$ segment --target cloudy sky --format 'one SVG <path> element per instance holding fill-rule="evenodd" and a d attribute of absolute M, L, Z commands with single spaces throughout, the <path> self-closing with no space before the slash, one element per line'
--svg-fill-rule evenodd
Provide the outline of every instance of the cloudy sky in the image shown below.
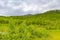
<path fill-rule="evenodd" d="M 11 15 L 22 15 L 31 14 L 40 13 L 48 10 L 55 9 L 60 9 L 60 0 L 0 0 L 0 15 L 8 15 L 6 16 Z"/>

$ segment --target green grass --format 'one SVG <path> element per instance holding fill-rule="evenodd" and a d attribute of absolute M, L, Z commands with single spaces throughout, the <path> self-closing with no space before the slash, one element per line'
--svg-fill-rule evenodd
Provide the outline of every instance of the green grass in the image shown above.
<path fill-rule="evenodd" d="M 53 11 L 49 11 L 42 14 L 31 15 L 21 16 L 12 16 L 8 17 L 0 16 L 0 40 L 58 40 L 56 39 L 60 40 L 60 11 L 58 10 L 51 10 Z"/>

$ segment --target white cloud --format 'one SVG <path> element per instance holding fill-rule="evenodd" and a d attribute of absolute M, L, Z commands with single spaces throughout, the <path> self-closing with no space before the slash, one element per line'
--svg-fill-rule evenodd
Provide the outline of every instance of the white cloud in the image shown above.
<path fill-rule="evenodd" d="M 0 0 L 0 14 L 3 15 L 20 15 L 25 14 L 23 15 L 30 13 L 35 14 L 33 13 L 38 13 L 41 12 L 39 13 L 46 11 L 47 10 L 56 9 L 60 9 L 60 0 Z"/>
<path fill-rule="evenodd" d="M 37 11 L 38 7 L 38 5 L 33 4 L 27 5 L 27 3 L 25 3 L 22 5 L 22 9 L 24 12 L 31 11 Z"/>

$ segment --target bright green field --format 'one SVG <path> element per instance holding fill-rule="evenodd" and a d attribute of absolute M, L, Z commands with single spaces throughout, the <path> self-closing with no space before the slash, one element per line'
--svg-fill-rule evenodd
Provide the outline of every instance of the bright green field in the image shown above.
<path fill-rule="evenodd" d="M 42 14 L 31 15 L 21 16 L 12 16 L 8 17 L 0 16 L 0 40 L 60 40 L 60 11 L 58 10 L 56 11 L 49 11 Z"/>

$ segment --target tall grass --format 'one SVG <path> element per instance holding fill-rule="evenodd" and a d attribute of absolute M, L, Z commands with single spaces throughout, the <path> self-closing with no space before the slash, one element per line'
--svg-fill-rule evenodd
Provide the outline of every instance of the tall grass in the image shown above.
<path fill-rule="evenodd" d="M 60 15 L 60 14 L 56 14 L 58 13 L 54 11 L 50 12 L 47 12 L 44 14 L 31 15 L 27 16 L 18 16 L 4 17 L 0 17 L 0 40 L 48 40 L 48 39 L 51 35 L 50 36 L 51 31 L 49 30 L 60 30 L 60 17 L 59 19 Z M 50 13 L 51 13 L 51 14 L 50 15 Z"/>

